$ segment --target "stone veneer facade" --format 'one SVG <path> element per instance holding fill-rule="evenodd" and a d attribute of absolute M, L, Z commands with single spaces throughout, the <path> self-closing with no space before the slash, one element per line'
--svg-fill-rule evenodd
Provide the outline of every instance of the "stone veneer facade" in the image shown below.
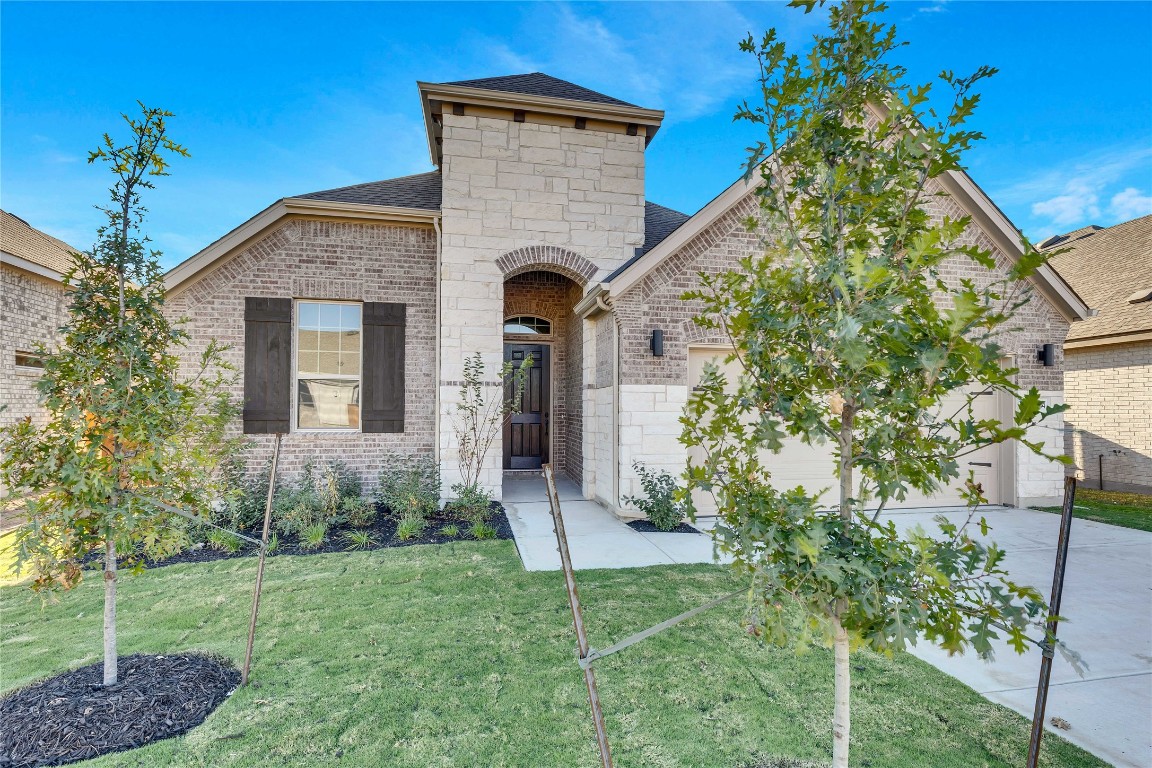
<path fill-rule="evenodd" d="M 503 360 L 502 314 L 506 279 L 528 270 L 559 271 L 584 288 L 625 262 L 644 240 L 644 135 L 628 135 L 622 126 L 590 125 L 583 130 L 541 117 L 516 123 L 511 112 L 470 107 L 464 116 L 444 111 L 441 149 L 443 182 L 440 299 L 440 459 L 446 487 L 456 481 L 458 456 L 450 420 L 456 406 L 464 356 L 480 351 L 487 371 L 497 371 Z M 502 485 L 502 445 L 498 440 L 488 457 L 481 481 L 499 499 Z M 565 436 L 564 455 L 584 452 L 583 436 Z M 585 338 L 583 327 L 568 334 L 569 340 Z M 588 371 L 581 370 L 581 382 L 589 379 Z M 569 359 L 585 363 L 584 354 Z M 491 380 L 489 392 L 501 385 Z"/>
<path fill-rule="evenodd" d="M 286 476 L 294 475 L 310 457 L 341 459 L 362 473 L 368 490 L 374 486 L 385 457 L 392 453 L 432 455 L 435 443 L 435 276 L 436 242 L 432 227 L 294 219 L 286 221 L 168 298 L 168 312 L 175 317 L 186 317 L 192 341 L 184 357 L 190 364 L 212 338 L 229 346 L 225 356 L 238 372 L 243 370 L 245 297 L 263 297 L 391 302 L 406 304 L 405 385 L 405 429 L 404 433 L 292 432 L 283 438 L 280 463 Z M 248 468 L 261 468 L 271 458 L 274 435 L 253 435 Z M 231 387 L 238 401 L 244 396 L 242 376 Z"/>
<path fill-rule="evenodd" d="M 1152 340 L 1128 343 L 1083 347 L 1065 350 L 1065 393 L 1070 409 L 1065 414 L 1067 423 L 1066 452 L 1075 461 L 1079 476 L 1088 487 L 1099 488 L 1101 459 L 1103 455 L 1104 489 L 1152 494 Z M 1107 409 L 1099 406 L 1104 402 L 1108 403 Z"/>

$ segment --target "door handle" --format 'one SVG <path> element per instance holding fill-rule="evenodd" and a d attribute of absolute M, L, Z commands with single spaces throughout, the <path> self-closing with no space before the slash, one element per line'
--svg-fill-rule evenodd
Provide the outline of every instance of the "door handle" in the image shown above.
<path fill-rule="evenodd" d="M 992 462 L 967 462 L 971 466 L 992 467 Z"/>

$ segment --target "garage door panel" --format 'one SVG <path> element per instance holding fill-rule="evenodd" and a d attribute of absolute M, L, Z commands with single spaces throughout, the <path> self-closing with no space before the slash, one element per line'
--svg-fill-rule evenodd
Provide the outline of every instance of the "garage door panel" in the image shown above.
<path fill-rule="evenodd" d="M 831 444 L 813 446 L 805 444 L 797 438 L 788 438 L 777 455 L 765 451 L 760 459 L 771 474 L 773 487 L 784 490 L 802 486 L 809 494 L 827 488 L 820 498 L 820 503 L 834 507 L 838 498 L 838 481 L 835 476 L 834 450 Z M 960 477 L 938 493 L 928 495 L 910 489 L 904 501 L 889 501 L 889 508 L 905 508 L 964 505 L 961 494 L 970 469 L 976 481 L 982 485 L 985 497 L 992 503 L 1000 503 L 1000 457 L 1003 452 L 999 446 L 989 446 L 959 459 Z M 690 349 L 689 358 L 690 386 L 699 384 L 706 362 L 713 362 L 721 367 L 731 385 L 741 373 L 739 362 L 725 364 L 723 360 L 727 353 L 723 349 Z M 975 420 L 998 418 L 1000 396 L 991 392 L 977 396 L 973 402 L 973 416 Z M 939 412 L 949 417 L 963 406 L 966 394 L 958 393 L 945 400 Z M 697 493 L 693 497 L 700 515 L 714 514 L 715 506 L 710 495 Z M 695 448 L 689 452 L 695 463 L 703 460 L 701 449 Z"/>

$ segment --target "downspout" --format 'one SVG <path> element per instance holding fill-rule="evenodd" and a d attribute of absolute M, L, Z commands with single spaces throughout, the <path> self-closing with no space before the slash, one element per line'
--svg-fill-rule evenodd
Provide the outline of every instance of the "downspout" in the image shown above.
<path fill-rule="evenodd" d="M 440 394 L 442 343 L 441 311 L 442 244 L 441 217 L 437 216 L 432 219 L 436 238 L 435 259 L 435 308 L 434 312 L 435 340 L 434 405 L 435 415 L 433 457 L 436 464 L 439 468 L 441 452 L 441 392 Z"/>
<path fill-rule="evenodd" d="M 619 325 L 615 318 L 614 312 L 609 311 L 608 320 L 612 325 L 613 353 L 612 435 L 612 496 L 611 507 L 614 514 L 620 510 L 620 468 L 619 464 L 620 452 L 620 432 L 619 415 L 620 411 L 621 367 L 620 350 L 621 350 Z M 606 310 L 610 310 L 598 295 L 596 304 Z"/>

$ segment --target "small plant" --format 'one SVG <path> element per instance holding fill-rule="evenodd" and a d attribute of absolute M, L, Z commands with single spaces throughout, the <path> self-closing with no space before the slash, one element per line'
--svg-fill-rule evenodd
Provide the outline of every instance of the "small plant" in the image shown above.
<path fill-rule="evenodd" d="M 399 522 L 396 533 L 397 538 L 403 541 L 408 541 L 419 537 L 423 532 L 427 523 L 423 518 L 415 516 L 402 518 Z"/>
<path fill-rule="evenodd" d="M 627 496 L 623 500 L 639 509 L 656 528 L 662 531 L 672 531 L 682 522 L 685 512 L 684 504 L 677 500 L 678 487 L 675 479 L 666 471 L 653 472 L 640 462 L 634 462 L 633 467 L 639 476 L 645 497 Z"/>
<path fill-rule="evenodd" d="M 469 535 L 476 540 L 482 540 L 493 539 L 497 537 L 497 530 L 485 522 L 477 520 L 473 522 L 469 529 Z"/>
<path fill-rule="evenodd" d="M 459 391 L 459 400 L 452 418 L 452 427 L 455 435 L 459 457 L 459 467 L 465 488 L 478 486 L 486 457 L 497 434 L 500 434 L 507 420 L 522 411 L 523 396 L 528 376 L 533 364 L 533 358 L 529 354 L 518 367 L 506 361 L 499 370 L 499 380 L 505 382 L 501 398 L 485 394 L 486 385 L 482 357 L 478 352 L 464 360 L 464 378 Z"/>
<path fill-rule="evenodd" d="M 439 531 L 440 535 L 450 538 L 456 538 L 460 536 L 461 531 L 460 526 L 454 523 L 443 526 Z"/>
<path fill-rule="evenodd" d="M 323 523 L 316 523 L 306 528 L 301 535 L 301 545 L 304 549 L 313 550 L 322 547 L 326 541 L 327 537 L 328 527 Z"/>
<path fill-rule="evenodd" d="M 272 532 L 269 537 L 267 548 L 267 552 L 270 554 L 276 551 L 279 547 L 279 538 L 277 532 Z"/>
<path fill-rule="evenodd" d="M 374 523 L 376 516 L 376 506 L 370 500 L 357 497 L 345 497 L 341 503 L 341 515 L 348 524 L 355 528 L 365 528 L 370 526 Z"/>
<path fill-rule="evenodd" d="M 347 542 L 346 550 L 350 551 L 371 549 L 377 543 L 368 531 L 355 530 L 344 534 L 345 541 Z"/>
<path fill-rule="evenodd" d="M 441 487 L 439 468 L 432 456 L 403 457 L 391 454 L 385 461 L 385 466 L 380 475 L 377 497 L 388 509 L 392 516 L 401 520 L 419 519 L 422 523 L 438 511 L 439 507 Z"/>
<path fill-rule="evenodd" d="M 471 523 L 478 522 L 488 522 L 491 515 L 491 496 L 488 491 L 476 484 L 468 485 L 458 483 L 451 486 L 454 497 L 452 504 L 453 512 L 459 517 Z"/>
<path fill-rule="evenodd" d="M 234 553 L 240 550 L 242 545 L 240 539 L 225 531 L 214 529 L 207 534 L 206 539 L 207 545 L 213 549 L 230 553 Z"/>

